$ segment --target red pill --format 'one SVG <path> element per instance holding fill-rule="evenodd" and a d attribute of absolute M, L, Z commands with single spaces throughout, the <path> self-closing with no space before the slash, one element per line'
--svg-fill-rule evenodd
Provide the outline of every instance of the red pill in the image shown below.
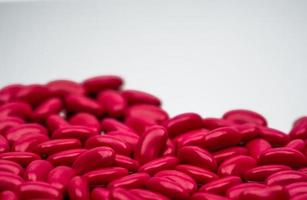
<path fill-rule="evenodd" d="M 60 200 L 62 199 L 62 195 L 61 192 L 49 184 L 44 182 L 36 181 L 34 182 L 26 182 L 21 185 L 20 186 L 19 191 L 19 195 L 21 198 L 22 199 L 49 199 Z"/>
<path fill-rule="evenodd" d="M 74 176 L 76 177 L 72 178 L 67 187 L 68 191 L 68 195 L 70 199 L 75 200 L 89 200 L 90 198 L 89 189 L 88 184 L 85 178 L 78 176 Z"/>
<path fill-rule="evenodd" d="M 38 124 L 23 124 L 11 129 L 7 132 L 5 136 L 7 140 L 11 143 L 13 143 L 17 141 L 21 138 L 27 135 L 36 134 L 48 135 L 47 130 L 42 126 Z"/>
<path fill-rule="evenodd" d="M 142 200 L 142 198 L 140 198 L 136 195 L 130 192 L 130 191 L 123 188 L 115 188 L 111 190 L 110 195 L 112 200 Z"/>
<path fill-rule="evenodd" d="M 48 174 L 47 182 L 51 184 L 50 185 L 54 186 L 54 187 L 63 192 L 66 191 L 69 181 L 74 177 L 75 173 L 75 172 L 71 167 L 65 166 L 60 166 L 53 168 Z"/>
<path fill-rule="evenodd" d="M 98 132 L 88 127 L 84 126 L 77 126 L 69 125 L 71 126 L 67 126 L 57 129 L 54 133 L 53 131 L 52 138 L 54 139 L 73 138 L 78 139 L 82 142 L 84 142 L 89 138 L 93 136 L 98 135 Z"/>
<path fill-rule="evenodd" d="M 153 175 L 158 172 L 162 170 L 172 169 L 176 168 L 175 167 L 179 162 L 179 161 L 176 157 L 170 156 L 164 156 L 166 157 L 158 158 L 147 163 L 143 165 L 137 170 L 140 172 L 145 172 L 151 175 Z"/>
<path fill-rule="evenodd" d="M 115 117 L 119 117 L 123 116 L 124 112 L 126 108 L 126 101 L 118 91 L 110 90 L 106 90 L 108 91 L 103 91 L 100 93 L 98 95 L 97 99 L 100 104 L 102 104 L 105 109 L 108 116 Z"/>
<path fill-rule="evenodd" d="M 38 134 L 29 134 L 22 137 L 14 143 L 11 149 L 12 151 L 25 152 L 29 152 L 38 153 L 38 145 L 48 140 L 49 139 L 46 135 Z"/>
<path fill-rule="evenodd" d="M 81 112 L 76 114 L 69 119 L 69 123 L 72 125 L 87 126 L 85 127 L 93 128 L 95 131 L 100 132 L 101 128 L 100 122 L 98 120 L 94 115 L 87 113 Z"/>
<path fill-rule="evenodd" d="M 292 129 L 289 134 L 291 138 L 294 138 L 307 139 L 307 116 L 303 116 L 305 117 L 302 117 L 296 120 L 294 124 Z"/>
<path fill-rule="evenodd" d="M 257 137 L 259 134 L 258 127 L 256 125 L 247 123 L 245 124 L 244 124 L 233 126 L 237 131 L 238 132 L 241 134 L 241 142 L 246 142 Z"/>
<path fill-rule="evenodd" d="M 199 129 L 203 127 L 202 117 L 195 113 L 183 113 L 185 114 L 181 114 L 174 117 L 165 122 L 165 126 L 167 129 L 169 133 L 169 136 L 173 138 L 174 137 L 186 132 L 193 130 Z"/>
<path fill-rule="evenodd" d="M 236 124 L 235 123 L 222 119 L 217 118 L 213 118 L 209 117 L 211 118 L 204 118 L 203 121 L 203 127 L 209 130 L 213 130 L 217 128 L 226 127 L 232 126 Z"/>
<path fill-rule="evenodd" d="M 24 101 L 35 107 L 42 103 L 43 102 L 51 96 L 51 93 L 47 87 L 43 85 L 36 84 L 32 84 L 24 87 L 18 91 L 17 95 L 16 93 L 16 98 L 22 101 Z"/>
<path fill-rule="evenodd" d="M 56 114 L 60 112 L 63 106 L 62 101 L 58 98 L 50 98 L 41 104 L 34 110 L 33 114 L 33 118 L 38 121 L 43 121 L 49 117 L 47 116 L 53 115 L 51 114 Z"/>
<path fill-rule="evenodd" d="M 161 103 L 160 99 L 153 95 L 142 91 L 134 90 L 124 90 L 123 92 L 122 90 L 122 95 L 128 103 L 129 105 L 138 104 L 148 104 L 157 105 L 157 106 L 161 105 Z"/>
<path fill-rule="evenodd" d="M 108 184 L 108 188 L 115 188 L 119 187 L 129 189 L 136 188 L 140 188 L 144 186 L 145 186 L 146 182 L 149 180 L 150 176 L 146 173 L 136 173 L 129 175 L 121 177 L 121 178 L 115 180 Z"/>
<path fill-rule="evenodd" d="M 228 177 L 223 177 L 219 179 L 215 180 L 212 181 L 202 186 L 199 191 L 203 192 L 207 192 L 215 194 L 224 195 L 225 195 L 226 191 L 230 188 L 243 182 L 241 180 L 239 177 L 235 176 L 226 176 Z"/>
<path fill-rule="evenodd" d="M 241 193 L 248 190 L 258 190 L 260 188 L 266 188 L 266 185 L 257 183 L 242 183 L 237 185 L 236 185 L 232 187 L 227 190 L 227 194 L 226 194 L 229 199 L 235 200 L 239 200 L 240 198 Z"/>
<path fill-rule="evenodd" d="M 241 194 L 239 198 L 239 200 L 288 200 L 288 195 L 286 191 L 282 186 L 277 185 L 275 186 L 271 186 L 264 188 L 259 188 L 256 190 L 244 190 Z"/>
<path fill-rule="evenodd" d="M 0 153 L 6 152 L 9 151 L 9 147 L 10 149 L 8 141 L 1 135 L 0 136 Z"/>
<path fill-rule="evenodd" d="M 198 129 L 200 130 L 195 130 L 184 133 L 174 138 L 174 141 L 177 147 L 180 147 L 189 145 L 203 147 L 204 137 L 210 132 L 204 129 Z"/>
<path fill-rule="evenodd" d="M 50 132 L 53 132 L 58 129 L 64 127 L 69 126 L 69 123 L 63 118 L 57 115 L 50 115 L 47 119 L 47 126 Z"/>
<path fill-rule="evenodd" d="M 116 154 L 115 157 L 114 165 L 116 166 L 125 168 L 129 170 L 130 171 L 136 171 L 138 169 L 139 165 L 138 161 L 135 160 L 129 157 L 122 155 Z"/>
<path fill-rule="evenodd" d="M 291 140 L 286 146 L 287 147 L 295 149 L 301 152 L 303 152 L 305 147 L 305 143 L 304 140 L 300 139 L 293 139 L 295 140 Z"/>
<path fill-rule="evenodd" d="M 59 152 L 71 149 L 76 149 L 81 148 L 81 144 L 79 140 L 75 139 L 53 139 L 39 144 L 37 147 L 38 152 L 43 156 L 44 155 L 48 155 L 48 156 Z"/>
<path fill-rule="evenodd" d="M 68 94 L 74 94 L 83 95 L 85 92 L 84 87 L 83 89 L 82 85 L 70 80 L 55 80 L 50 82 L 46 85 L 50 91 L 52 93 L 58 96 L 62 97 Z"/>
<path fill-rule="evenodd" d="M 87 112 L 94 115 L 99 117 L 103 115 L 104 111 L 104 109 L 102 105 L 101 105 L 97 102 L 85 96 L 77 95 L 67 95 L 65 98 L 65 103 L 67 111 L 75 113 L 76 112 Z"/>
<path fill-rule="evenodd" d="M 241 155 L 240 155 L 228 159 L 222 162 L 220 166 L 219 165 L 218 173 L 223 176 L 230 176 L 230 175 L 242 177 L 245 173 L 247 171 L 252 168 L 256 167 L 257 164 L 255 159 L 249 156 Z"/>
<path fill-rule="evenodd" d="M 138 161 L 142 164 L 146 163 L 154 159 L 159 157 L 166 146 L 166 141 L 167 143 L 168 136 L 167 132 L 165 128 L 161 126 L 153 126 L 149 128 L 148 128 L 140 138 L 136 149 L 135 156 Z"/>
<path fill-rule="evenodd" d="M 118 139 L 118 140 L 122 140 L 129 144 L 131 146 L 133 150 L 135 149 L 139 139 L 139 136 L 135 133 L 131 131 L 112 131 L 110 132 L 109 132 L 105 135 L 108 135 Z"/>
<path fill-rule="evenodd" d="M 267 122 L 265 118 L 261 115 L 253 111 L 240 109 L 236 109 L 238 110 L 232 110 L 227 112 L 223 115 L 223 119 L 225 119 L 233 122 L 239 124 L 251 123 L 257 125 L 263 126 L 267 126 Z"/>
<path fill-rule="evenodd" d="M 305 194 L 300 194 L 295 196 L 290 199 L 292 200 L 306 200 L 307 198 L 307 193 L 303 193 Z"/>
<path fill-rule="evenodd" d="M 48 174 L 53 168 L 53 167 L 50 162 L 49 162 L 45 160 L 34 160 L 28 165 L 24 173 L 24 176 L 23 176 L 26 181 L 47 181 Z"/>
<path fill-rule="evenodd" d="M 231 199 L 222 196 L 209 193 L 205 192 L 197 192 L 195 193 L 194 193 L 190 199 L 191 200 L 229 200 Z"/>
<path fill-rule="evenodd" d="M 217 166 L 214 157 L 207 151 L 199 147 L 195 146 L 184 146 L 178 150 L 178 156 L 179 160 L 183 163 L 189 164 L 197 166 L 211 170 L 215 170 Z"/>
<path fill-rule="evenodd" d="M 0 119 L 2 120 L 11 117 L 15 117 L 23 119 L 27 119 L 31 117 L 32 115 L 32 110 L 31 106 L 26 103 L 22 102 L 10 102 L 6 104 L 5 104 L 0 107 Z"/>
<path fill-rule="evenodd" d="M 138 117 L 129 117 L 125 119 L 125 125 L 128 126 L 128 127 L 139 135 L 142 135 L 145 131 L 148 128 L 154 125 L 156 125 L 156 123 L 149 119 L 142 118 Z"/>
<path fill-rule="evenodd" d="M 228 159 L 235 156 L 242 155 L 247 155 L 248 153 L 247 149 L 243 147 L 230 147 L 223 149 L 219 151 L 215 152 L 212 154 L 215 159 L 217 163 L 220 163 L 227 159 Z"/>
<path fill-rule="evenodd" d="M 9 160 L 17 163 L 21 165 L 22 166 L 26 166 L 31 162 L 34 160 L 37 160 L 41 158 L 36 154 L 28 152 L 8 152 L 0 154 L 0 159 Z"/>
<path fill-rule="evenodd" d="M 105 185 L 113 181 L 114 180 L 128 175 L 128 170 L 124 168 L 120 167 L 113 167 L 109 168 L 105 168 L 91 171 L 83 175 L 86 179 L 90 186 L 91 185 Z"/>
<path fill-rule="evenodd" d="M 106 132 L 115 131 L 131 131 L 133 130 L 126 125 L 114 119 L 110 118 L 104 118 L 101 123 L 102 130 Z"/>
<path fill-rule="evenodd" d="M 204 184 L 209 182 L 218 178 L 218 176 L 214 173 L 208 170 L 198 167 L 190 165 L 177 165 L 176 168 L 176 170 L 180 171 L 188 175 L 193 178 L 196 182 L 200 184 Z"/>
<path fill-rule="evenodd" d="M 6 160 L 0 159 L 0 171 L 8 172 L 21 176 L 23 172 L 23 168 L 17 163 L 9 160 Z"/>
<path fill-rule="evenodd" d="M 223 127 L 211 131 L 207 134 L 205 135 L 203 140 L 203 144 L 207 149 L 211 150 L 215 150 L 224 148 L 230 146 L 234 146 L 239 144 L 241 140 L 241 134 L 237 132 L 234 128 L 228 127 Z"/>
<path fill-rule="evenodd" d="M 251 169 L 247 171 L 246 172 L 244 178 L 249 181 L 254 181 L 261 182 L 265 181 L 266 178 L 275 173 L 281 171 L 290 170 L 291 168 L 287 166 L 283 165 L 265 165 L 263 166 L 259 166 Z"/>
<path fill-rule="evenodd" d="M 48 157 L 48 161 L 49 161 L 55 166 L 65 165 L 66 166 L 71 166 L 78 156 L 82 153 L 86 152 L 86 149 L 69 149 L 71 150 L 67 150 L 56 153 Z"/>
<path fill-rule="evenodd" d="M 4 191 L 0 193 L 0 200 L 18 200 L 18 198 L 17 194 L 11 191 Z"/>
<path fill-rule="evenodd" d="M 93 189 L 91 193 L 91 199 L 94 200 L 110 200 L 111 196 L 110 198 L 110 194 L 109 190 L 105 189 L 106 188 L 97 187 Z"/>
<path fill-rule="evenodd" d="M 170 139 L 168 139 L 166 145 L 166 146 L 162 154 L 162 156 L 174 156 L 176 152 L 176 148 L 174 142 Z"/>
<path fill-rule="evenodd" d="M 128 156 L 131 154 L 132 150 L 130 145 L 126 143 L 123 139 L 120 139 L 111 135 L 97 135 L 92 137 L 91 137 L 87 140 L 85 144 L 85 148 L 89 149 L 97 147 L 104 146 L 111 147 L 115 152 L 119 154 Z"/>
<path fill-rule="evenodd" d="M 15 174 L 13 174 L 9 172 L 0 171 L 0 191 L 10 190 L 11 191 L 16 191 L 19 187 L 24 181 L 21 177 Z"/>
<path fill-rule="evenodd" d="M 77 174 L 81 174 L 86 172 L 100 168 L 112 166 L 114 163 L 115 157 L 115 153 L 113 149 L 108 147 L 98 147 L 91 149 L 80 154 L 73 163 L 72 167 L 75 169 Z"/>
<path fill-rule="evenodd" d="M 120 88 L 124 81 L 119 76 L 109 75 L 103 75 L 101 76 L 97 76 L 87 79 L 83 82 L 83 85 L 87 92 L 93 94 L 95 94 L 103 90 L 112 89 L 116 90 Z"/>
<path fill-rule="evenodd" d="M 264 127 L 259 127 L 258 126 L 259 136 L 267 141 L 273 145 L 271 146 L 283 146 L 287 144 L 289 140 L 289 136 L 282 132 L 275 129 Z"/>
<path fill-rule="evenodd" d="M 8 117 L 4 119 L 0 119 L 0 135 L 6 135 L 6 132 L 12 128 L 14 128 L 24 123 L 25 122 L 21 119 L 16 117 Z"/>
<path fill-rule="evenodd" d="M 263 139 L 259 138 L 249 141 L 246 145 L 246 147 L 248 151 L 249 155 L 250 155 L 255 158 L 258 159 L 258 158 L 265 150 L 270 149 L 272 147 L 270 143 Z"/>
<path fill-rule="evenodd" d="M 187 199 L 189 196 L 189 191 L 188 191 L 178 183 L 165 177 L 151 177 L 146 184 L 147 188 L 148 188 L 153 191 L 160 193 L 172 199 Z"/>
<path fill-rule="evenodd" d="M 289 166 L 295 168 L 306 166 L 306 159 L 304 155 L 300 152 L 294 149 L 286 147 L 279 147 L 281 148 L 277 148 L 269 149 L 263 152 L 260 156 L 258 161 L 260 165 L 273 164 L 280 164 Z"/>
<path fill-rule="evenodd" d="M 131 193 L 139 197 L 144 200 L 168 200 L 170 199 L 158 193 L 150 191 L 143 189 L 132 189 L 128 191 L 132 192 Z"/>
<path fill-rule="evenodd" d="M 16 99 L 16 94 L 18 94 L 19 90 L 21 90 L 24 86 L 20 84 L 11 84 L 9 85 L 8 85 L 0 89 L 0 105 Z"/>
<path fill-rule="evenodd" d="M 269 185 L 287 185 L 292 183 L 303 182 L 307 182 L 307 175 L 301 172 L 292 170 L 285 170 L 283 171 L 277 172 L 269 176 L 266 180 L 266 184 Z"/>
<path fill-rule="evenodd" d="M 286 186 L 285 187 L 285 188 L 287 191 L 290 197 L 294 197 L 301 194 L 307 194 L 307 182 L 299 182 L 297 183 L 293 183 Z"/>
<path fill-rule="evenodd" d="M 144 104 L 140 104 L 138 105 L 134 105 L 129 107 L 126 113 L 126 118 L 141 118 L 157 124 L 160 124 L 164 122 L 168 119 L 168 115 L 164 110 L 159 107 L 151 105 Z"/>

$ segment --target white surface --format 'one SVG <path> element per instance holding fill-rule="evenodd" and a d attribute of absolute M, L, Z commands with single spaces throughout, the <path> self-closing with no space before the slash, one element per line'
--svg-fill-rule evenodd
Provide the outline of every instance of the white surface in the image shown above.
<path fill-rule="evenodd" d="M 166 1 L 162 0 L 142 1 L 129 0 L 115 1 L 73 1 L 0 3 L 0 86 L 17 82 L 27 83 L 42 82 L 58 78 L 81 80 L 87 77 L 100 74 L 120 74 L 126 79 L 126 87 L 149 91 L 163 99 L 165 109 L 173 115 L 188 111 L 198 112 L 204 116 L 221 116 L 224 111 L 235 108 L 244 108 L 256 110 L 266 116 L 271 126 L 287 131 L 296 118 L 307 113 L 307 1 L 274 1 L 270 0 L 262 1 Z"/>

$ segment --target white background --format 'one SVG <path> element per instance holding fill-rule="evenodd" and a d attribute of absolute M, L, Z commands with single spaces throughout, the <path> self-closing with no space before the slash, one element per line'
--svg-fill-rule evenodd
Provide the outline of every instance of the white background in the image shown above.
<path fill-rule="evenodd" d="M 126 79 L 126 87 L 149 91 L 163 99 L 164 107 L 172 115 L 188 111 L 198 112 L 204 116 L 221 116 L 225 111 L 235 108 L 245 108 L 257 111 L 266 116 L 271 126 L 287 132 L 296 118 L 307 113 L 307 1 L 289 0 L 231 1 L 194 1 L 136 0 L 104 1 L 45 1 L 0 3 L 0 86 L 17 82 L 25 83 L 44 82 L 58 78 L 66 78 L 80 81 L 87 77 L 102 74 L 120 74 Z"/>

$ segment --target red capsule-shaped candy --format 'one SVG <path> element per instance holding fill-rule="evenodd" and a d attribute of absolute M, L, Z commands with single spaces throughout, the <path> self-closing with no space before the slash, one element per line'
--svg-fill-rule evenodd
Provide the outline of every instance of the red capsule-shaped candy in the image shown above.
<path fill-rule="evenodd" d="M 49 131 L 52 132 L 53 132 L 58 129 L 64 127 L 69 126 L 69 124 L 63 117 L 56 115 L 51 115 L 47 118 L 47 122 L 46 123 Z"/>
<path fill-rule="evenodd" d="M 32 109 L 31 106 L 26 103 L 22 102 L 10 102 L 6 104 L 5 104 L 0 107 L 0 119 L 2 120 L 11 117 L 15 117 L 23 119 L 27 119 L 31 117 L 32 113 Z"/>
<path fill-rule="evenodd" d="M 195 113 L 185 113 L 176 116 L 170 119 L 166 122 L 165 123 L 165 127 L 167 128 L 170 137 L 174 137 L 186 132 L 193 130 L 202 128 L 203 126 L 202 117 Z"/>
<path fill-rule="evenodd" d="M 307 198 L 307 193 L 303 193 L 305 194 L 300 194 L 295 196 L 290 199 L 292 200 L 306 200 Z"/>
<path fill-rule="evenodd" d="M 33 182 L 26 182 L 19 186 L 19 196 L 22 197 L 20 198 L 25 200 L 30 199 L 48 199 L 61 200 L 62 198 L 62 193 L 58 190 L 49 184 L 44 182 L 37 181 Z"/>
<path fill-rule="evenodd" d="M 291 168 L 287 166 L 283 165 L 262 165 L 264 166 L 259 166 L 251 169 L 247 171 L 246 172 L 244 176 L 245 179 L 249 181 L 264 182 L 266 178 L 275 173 L 281 171 L 290 170 Z"/>
<path fill-rule="evenodd" d="M 99 103 L 103 105 L 105 109 L 108 116 L 115 117 L 119 117 L 123 115 L 126 107 L 126 101 L 118 91 L 110 90 L 106 90 L 108 91 L 103 91 L 100 93 L 98 95 L 97 99 Z"/>
<path fill-rule="evenodd" d="M 89 149 L 102 146 L 107 146 L 112 148 L 117 153 L 123 155 L 130 156 L 132 150 L 130 145 L 128 144 L 123 140 L 108 134 L 106 135 L 97 135 L 92 137 L 87 140 L 85 144 L 85 148 Z"/>
<path fill-rule="evenodd" d="M 269 176 L 266 180 L 266 184 L 269 185 L 287 185 L 292 183 L 303 182 L 307 182 L 307 175 L 299 171 L 289 170 L 285 170 L 283 171 L 277 172 Z"/>
<path fill-rule="evenodd" d="M 44 142 L 39 144 L 37 147 L 38 152 L 42 155 L 48 155 L 48 156 L 59 152 L 71 149 L 76 149 L 81 148 L 81 143 L 79 140 L 75 139 L 56 139 L 47 141 Z"/>
<path fill-rule="evenodd" d="M 122 90 L 122 95 L 128 103 L 129 105 L 138 104 L 148 104 L 157 105 L 157 106 L 161 105 L 161 103 L 160 99 L 153 95 L 142 91 L 134 90 L 124 90 L 123 92 Z"/>
<path fill-rule="evenodd" d="M 210 150 L 215 150 L 223 148 L 230 146 L 233 146 L 239 144 L 241 140 L 241 134 L 237 132 L 234 128 L 228 127 L 223 127 L 211 131 L 206 135 L 204 137 L 203 143 L 206 148 Z"/>
<path fill-rule="evenodd" d="M 78 176 L 74 176 L 76 177 L 72 178 L 67 187 L 68 193 L 69 198 L 75 200 L 89 200 L 90 198 L 89 189 L 88 184 L 85 178 Z"/>
<path fill-rule="evenodd" d="M 20 84 L 11 84 L 9 85 L 8 85 L 0 89 L 0 105 L 16 99 L 16 94 L 18 94 L 19 90 L 21 90 L 24 86 Z"/>
<path fill-rule="evenodd" d="M 139 136 L 135 133 L 131 131 L 110 131 L 112 132 L 108 132 L 107 135 L 111 136 L 118 139 L 118 140 L 122 140 L 129 144 L 132 148 L 133 150 L 135 149 L 139 139 Z"/>
<path fill-rule="evenodd" d="M 80 154 L 73 163 L 72 167 L 75 169 L 78 174 L 80 174 L 93 170 L 100 168 L 107 167 L 113 165 L 115 158 L 115 153 L 113 149 L 108 147 L 97 147 Z"/>
<path fill-rule="evenodd" d="M 74 126 L 70 125 L 72 126 L 63 127 L 58 129 L 52 134 L 52 138 L 56 139 L 69 138 L 73 138 L 78 139 L 82 142 L 83 142 L 87 139 L 93 136 L 98 135 L 98 132 L 88 127 L 84 126 Z"/>
<path fill-rule="evenodd" d="M 246 142 L 257 137 L 259 135 L 258 126 L 254 124 L 253 124 L 248 123 L 244 124 L 233 126 L 237 131 L 238 132 L 241 134 L 241 142 Z"/>
<path fill-rule="evenodd" d="M 296 120 L 289 134 L 291 138 L 294 138 L 307 139 L 307 116 L 304 116 Z"/>
<path fill-rule="evenodd" d="M 69 94 L 74 94 L 83 95 L 85 92 L 84 87 L 83 89 L 82 85 L 70 80 L 55 80 L 50 82 L 46 85 L 52 94 L 62 97 Z"/>
<path fill-rule="evenodd" d="M 238 124 L 251 123 L 262 126 L 267 126 L 267 122 L 265 118 L 261 115 L 253 111 L 247 110 L 240 109 L 236 110 L 232 110 L 227 112 L 223 115 L 223 119 L 225 119 L 233 122 Z"/>
<path fill-rule="evenodd" d="M 217 165 L 216 166 L 216 162 L 213 156 L 207 151 L 199 147 L 195 146 L 184 146 L 178 150 L 178 157 L 181 162 L 197 166 L 211 170 L 215 170 Z"/>
<path fill-rule="evenodd" d="M 280 200 L 288 200 L 288 196 L 287 191 L 281 186 L 277 185 L 275 186 L 271 186 L 263 188 L 259 188 L 255 190 L 244 190 L 240 195 L 239 200 Z"/>
<path fill-rule="evenodd" d="M 131 193 L 139 197 L 144 200 L 169 200 L 169 198 L 165 197 L 165 196 L 158 193 L 142 189 L 132 189 L 128 191 L 132 192 Z"/>
<path fill-rule="evenodd" d="M 11 191 L 4 191 L 0 193 L 0 200 L 18 200 L 18 195 L 15 193 Z"/>
<path fill-rule="evenodd" d="M 23 168 L 17 163 L 9 160 L 6 160 L 0 159 L 0 171 L 8 172 L 21 176 L 23 172 Z"/>
<path fill-rule="evenodd" d="M 229 200 L 231 199 L 222 196 L 209 193 L 205 192 L 198 192 L 194 193 L 191 197 L 190 200 Z"/>
<path fill-rule="evenodd" d="M 214 180 L 202 186 L 199 191 L 212 193 L 215 194 L 224 195 L 228 189 L 232 187 L 241 183 L 242 183 L 241 179 L 239 177 L 235 176 L 229 176 Z"/>
<path fill-rule="evenodd" d="M 118 187 L 130 189 L 135 188 L 140 188 L 144 186 L 150 177 L 147 173 L 136 173 L 126 176 L 120 178 L 115 180 L 108 184 L 108 187 L 111 188 L 116 188 Z"/>
<path fill-rule="evenodd" d="M 9 147 L 10 149 L 8 141 L 1 135 L 0 136 L 0 153 L 6 152 L 9 151 Z"/>
<path fill-rule="evenodd" d="M 100 132 L 101 128 L 100 122 L 98 120 L 94 115 L 87 113 L 81 112 L 76 114 L 70 118 L 69 123 L 72 125 L 82 126 L 86 126 L 90 128 L 93 128 L 95 131 Z"/>
<path fill-rule="evenodd" d="M 266 185 L 257 183 L 241 183 L 243 184 L 239 184 L 232 187 L 227 190 L 227 194 L 226 194 L 229 199 L 235 200 L 239 200 L 240 198 L 241 193 L 247 190 L 256 190 L 260 188 L 266 188 Z"/>
<path fill-rule="evenodd" d="M 176 146 L 179 147 L 190 145 L 195 146 L 203 146 L 204 138 L 204 137 L 210 132 L 204 129 L 198 129 L 200 130 L 196 130 L 190 131 L 186 133 L 180 135 L 175 138 L 174 139 Z"/>
<path fill-rule="evenodd" d="M 48 174 L 53 168 L 53 167 L 50 162 L 49 162 L 45 160 L 34 160 L 28 165 L 24 173 L 24 176 L 23 176 L 26 181 L 46 181 L 48 176 Z"/>
<path fill-rule="evenodd" d="M 16 191 L 19 187 L 24 181 L 21 177 L 15 174 L 13 174 L 9 172 L 0 171 L 0 191 L 10 190 L 11 191 Z"/>
<path fill-rule="evenodd" d="M 209 130 L 213 130 L 214 129 L 223 127 L 227 127 L 235 125 L 235 123 L 233 123 L 233 122 L 222 119 L 216 118 L 204 118 L 203 121 L 203 127 Z"/>
<path fill-rule="evenodd" d="M 259 135 L 259 136 L 267 141 L 273 145 L 271 146 L 283 146 L 287 144 L 289 140 L 289 136 L 286 134 L 278 130 L 270 128 L 264 127 L 258 127 Z"/>
<path fill-rule="evenodd" d="M 258 162 L 260 165 L 273 164 L 280 164 L 289 166 L 295 168 L 302 167 L 306 165 L 306 157 L 300 152 L 294 149 L 286 147 L 279 147 L 281 148 L 277 148 L 269 149 L 263 152 L 260 156 Z"/>
<path fill-rule="evenodd" d="M 8 117 L 4 119 L 1 119 L 0 122 L 0 135 L 6 135 L 6 132 L 12 128 L 14 128 L 24 123 L 25 122 L 21 119 L 16 117 Z"/>
<path fill-rule="evenodd" d="M 305 143 L 304 140 L 300 139 L 293 139 L 295 140 L 291 140 L 286 146 L 287 147 L 295 149 L 301 152 L 303 152 L 305 147 Z"/>
<path fill-rule="evenodd" d="M 152 191 L 154 191 L 162 194 L 172 199 L 187 199 L 189 196 L 189 191 L 176 182 L 165 177 L 151 177 L 146 184 L 147 188 L 148 188 Z"/>
<path fill-rule="evenodd" d="M 235 156 L 242 155 L 247 155 L 248 153 L 247 149 L 243 147 L 230 147 L 219 151 L 215 152 L 212 154 L 216 161 L 219 163 L 223 162 L 225 160 Z"/>
<path fill-rule="evenodd" d="M 110 118 L 106 118 L 102 120 L 101 124 L 102 130 L 106 132 L 115 131 L 131 131 L 133 130 L 126 125 L 114 119 Z"/>
<path fill-rule="evenodd" d="M 307 182 L 299 182 L 297 183 L 293 183 L 286 186 L 285 187 L 285 188 L 288 193 L 290 197 L 294 197 L 301 194 L 307 194 Z"/>
<path fill-rule="evenodd" d="M 8 152 L 0 154 L 0 159 L 9 160 L 17 163 L 21 165 L 22 166 L 26 166 L 31 162 L 34 160 L 37 160 L 41 158 L 36 154 L 28 152 Z"/>
<path fill-rule="evenodd" d="M 123 188 L 115 188 L 111 190 L 110 195 L 112 200 L 140 200 L 143 198 L 140 198 L 136 195 L 132 193 L 128 190 Z"/>
<path fill-rule="evenodd" d="M 136 171 L 138 169 L 139 165 L 138 161 L 135 160 L 127 156 L 116 154 L 115 157 L 114 165 L 116 166 L 125 168 L 129 170 L 130 171 Z"/>
<path fill-rule="evenodd" d="M 110 191 L 107 189 L 99 187 L 96 187 L 96 188 L 92 190 L 91 195 L 91 199 L 94 200 L 110 200 L 111 196 L 110 198 Z"/>
<path fill-rule="evenodd" d="M 259 156 L 266 150 L 271 148 L 272 147 L 270 143 L 263 139 L 259 138 L 249 141 L 246 145 L 246 147 L 248 151 L 249 155 L 250 155 L 255 158 L 258 159 Z"/>
<path fill-rule="evenodd" d="M 48 161 L 49 161 L 55 166 L 65 165 L 66 166 L 71 166 L 78 156 L 82 153 L 86 152 L 86 149 L 69 149 L 71 150 L 67 150 L 56 153 L 48 157 Z"/>
<path fill-rule="evenodd" d="M 146 118 L 138 117 L 129 117 L 125 119 L 125 125 L 132 129 L 135 132 L 139 135 L 143 135 L 146 129 L 152 126 L 158 124 L 156 123 L 150 119 Z"/>
<path fill-rule="evenodd" d="M 22 101 L 24 101 L 35 107 L 43 102 L 51 96 L 51 93 L 47 87 L 43 85 L 35 84 L 30 85 L 26 86 L 19 90 L 16 96 L 16 98 Z"/>
<path fill-rule="evenodd" d="M 69 95 L 65 97 L 65 101 L 66 109 L 70 112 L 87 112 L 92 114 L 96 116 L 102 116 L 104 112 L 104 109 L 102 105 L 101 105 L 97 102 L 85 96 L 79 95 Z"/>
<path fill-rule="evenodd" d="M 15 142 L 14 143 L 11 149 L 12 151 L 25 152 L 29 152 L 38 153 L 38 145 L 48 140 L 49 138 L 45 135 L 34 133 L 36 134 L 30 134 L 23 136 L 18 140 Z"/>
<path fill-rule="evenodd" d="M 116 90 L 120 88 L 120 87 L 123 83 L 124 82 L 123 79 L 118 76 L 110 75 L 104 75 L 100 76 L 97 76 L 87 79 L 83 82 L 83 85 L 87 92 L 93 94 L 95 94 L 103 90 L 112 89 Z"/>
<path fill-rule="evenodd" d="M 83 177 L 85 177 L 89 184 L 90 185 L 105 185 L 114 180 L 128 175 L 128 170 L 124 168 L 120 167 L 112 167 L 108 168 L 105 168 L 91 171 L 83 175 Z"/>
<path fill-rule="evenodd" d="M 137 105 L 130 106 L 126 113 L 126 117 L 129 118 L 141 118 L 155 123 L 160 124 L 168 119 L 168 115 L 164 110 L 159 107 L 151 105 L 144 104 L 141 104 Z"/>
<path fill-rule="evenodd" d="M 135 154 L 136 158 L 140 163 L 141 164 L 143 164 L 152 160 L 158 157 L 162 152 L 166 145 L 167 140 L 168 136 L 167 132 L 165 128 L 161 126 L 152 126 L 144 132 L 144 134 L 140 137 Z"/>
<path fill-rule="evenodd" d="M 153 175 L 158 172 L 162 170 L 172 169 L 176 168 L 175 167 L 179 162 L 179 160 L 175 157 L 171 156 L 167 156 L 165 157 L 159 158 L 151 161 L 145 164 L 138 169 L 139 172 L 145 172 L 151 175 Z"/>
<path fill-rule="evenodd" d="M 176 147 L 174 143 L 171 139 L 168 139 L 166 145 L 166 146 L 162 154 L 162 156 L 171 156 L 175 155 L 176 151 Z"/>
<path fill-rule="evenodd" d="M 41 104 L 34 110 L 33 117 L 34 119 L 39 121 L 43 121 L 49 117 L 50 115 L 59 113 L 61 110 L 63 105 L 61 99 L 57 98 L 50 98 Z"/>
<path fill-rule="evenodd" d="M 48 173 L 48 175 L 47 182 L 51 184 L 50 185 L 54 186 L 54 187 L 63 192 L 66 191 L 67 185 L 72 178 L 74 177 L 75 173 L 75 172 L 71 167 L 65 166 L 59 166 L 54 168 Z"/>
<path fill-rule="evenodd" d="M 196 182 L 200 184 L 204 184 L 209 182 L 218 178 L 218 176 L 214 173 L 208 170 L 198 167 L 190 165 L 177 165 L 176 168 L 176 170 L 180 171 L 188 175 L 193 178 Z"/>
<path fill-rule="evenodd" d="M 219 165 L 218 173 L 223 176 L 227 176 L 232 175 L 242 177 L 245 173 L 247 171 L 252 168 L 256 167 L 257 164 L 255 159 L 249 156 L 241 155 L 233 157 L 232 157 L 228 159 L 221 163 L 220 167 Z"/>

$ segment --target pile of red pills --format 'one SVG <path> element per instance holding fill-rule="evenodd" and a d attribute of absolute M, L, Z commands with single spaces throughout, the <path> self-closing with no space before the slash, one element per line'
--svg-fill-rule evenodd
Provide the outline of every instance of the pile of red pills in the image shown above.
<path fill-rule="evenodd" d="M 117 76 L 97 76 L 79 83 L 68 80 L 57 80 L 44 84 L 23 85 L 15 84 L 0 89 L 0 200 L 26 200 L 30 199 L 41 200 L 61 199 L 82 200 L 164 200 L 172 199 L 211 200 L 307 200 L 307 116 L 296 120 L 289 134 L 268 127 L 266 119 L 258 113 L 247 110 L 234 110 L 227 112 L 220 118 L 204 118 L 195 113 L 185 113 L 171 117 L 161 106 L 161 101 L 153 95 L 142 91 L 122 89 L 123 79 Z"/>

